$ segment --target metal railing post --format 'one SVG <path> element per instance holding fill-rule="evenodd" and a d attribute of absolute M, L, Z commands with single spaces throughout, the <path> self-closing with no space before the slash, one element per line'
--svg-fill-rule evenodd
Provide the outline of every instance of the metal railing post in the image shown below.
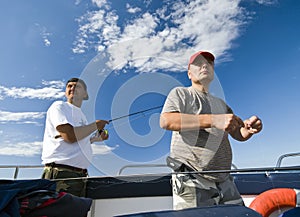
<path fill-rule="evenodd" d="M 14 179 L 18 179 L 17 178 L 19 171 L 19 166 L 16 166 L 14 175 Z"/>

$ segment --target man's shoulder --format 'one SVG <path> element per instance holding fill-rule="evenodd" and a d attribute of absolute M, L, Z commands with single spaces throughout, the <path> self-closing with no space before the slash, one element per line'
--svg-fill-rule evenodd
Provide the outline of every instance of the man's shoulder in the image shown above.
<path fill-rule="evenodd" d="M 179 86 L 174 88 L 171 90 L 171 93 L 175 94 L 174 93 L 180 94 L 189 93 L 190 92 L 189 87 L 188 87 Z"/>
<path fill-rule="evenodd" d="M 67 104 L 66 103 L 66 102 L 59 100 L 55 101 L 54 101 L 51 106 L 59 106 Z"/>
<path fill-rule="evenodd" d="M 62 101 L 58 100 L 60 101 L 55 101 L 50 105 L 49 109 L 62 108 L 68 105 L 67 104 L 67 103 L 63 101 Z"/>
<path fill-rule="evenodd" d="M 189 89 L 189 87 L 179 86 L 175 87 L 174 86 L 173 90 L 184 91 Z"/>

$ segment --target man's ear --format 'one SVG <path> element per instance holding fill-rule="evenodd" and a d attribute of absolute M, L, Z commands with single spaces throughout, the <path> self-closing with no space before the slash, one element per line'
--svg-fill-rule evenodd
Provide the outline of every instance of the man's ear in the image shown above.
<path fill-rule="evenodd" d="M 188 69 L 188 73 L 186 74 L 188 74 L 188 78 L 191 79 L 191 73 L 190 69 Z"/>
<path fill-rule="evenodd" d="M 88 100 L 89 98 L 88 94 L 86 94 L 86 96 L 82 99 L 84 100 Z"/>

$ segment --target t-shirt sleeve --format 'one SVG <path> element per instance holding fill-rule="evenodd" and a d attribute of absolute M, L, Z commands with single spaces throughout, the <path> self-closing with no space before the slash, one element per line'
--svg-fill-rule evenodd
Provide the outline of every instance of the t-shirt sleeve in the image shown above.
<path fill-rule="evenodd" d="M 221 99 L 219 99 L 220 104 L 219 104 L 222 112 L 220 113 L 229 114 L 234 114 L 233 110 L 232 109 L 229 105 L 227 105 L 225 101 Z"/>
<path fill-rule="evenodd" d="M 72 125 L 72 121 L 68 119 L 66 108 L 62 105 L 64 104 L 55 103 L 50 107 L 48 112 L 49 118 L 50 119 L 52 123 L 55 128 L 60 125 L 67 124 L 69 124 L 68 123 Z"/>
<path fill-rule="evenodd" d="M 168 95 L 165 102 L 164 106 L 162 110 L 162 113 L 171 112 L 181 112 L 184 110 L 185 104 L 185 98 L 186 98 L 184 93 L 181 89 L 177 87 L 177 88 L 172 89 Z"/>

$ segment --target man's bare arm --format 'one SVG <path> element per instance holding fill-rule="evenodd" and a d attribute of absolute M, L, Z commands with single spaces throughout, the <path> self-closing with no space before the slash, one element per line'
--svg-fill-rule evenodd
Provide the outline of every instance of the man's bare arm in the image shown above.
<path fill-rule="evenodd" d="M 92 133 L 98 129 L 103 129 L 108 122 L 103 120 L 96 120 L 96 122 L 83 126 L 78 127 L 74 127 L 70 124 L 65 124 L 57 126 L 56 128 L 59 133 L 58 137 L 62 137 L 66 142 L 73 143 L 82 139 L 88 136 Z"/>
<path fill-rule="evenodd" d="M 202 129 L 209 128 L 213 127 L 224 131 L 231 132 L 237 128 L 244 125 L 243 121 L 238 117 L 233 114 L 201 114 L 197 115 L 193 114 L 185 114 L 177 112 L 167 112 L 161 114 L 160 121 L 160 126 L 164 129 L 175 131 L 190 130 Z"/>

